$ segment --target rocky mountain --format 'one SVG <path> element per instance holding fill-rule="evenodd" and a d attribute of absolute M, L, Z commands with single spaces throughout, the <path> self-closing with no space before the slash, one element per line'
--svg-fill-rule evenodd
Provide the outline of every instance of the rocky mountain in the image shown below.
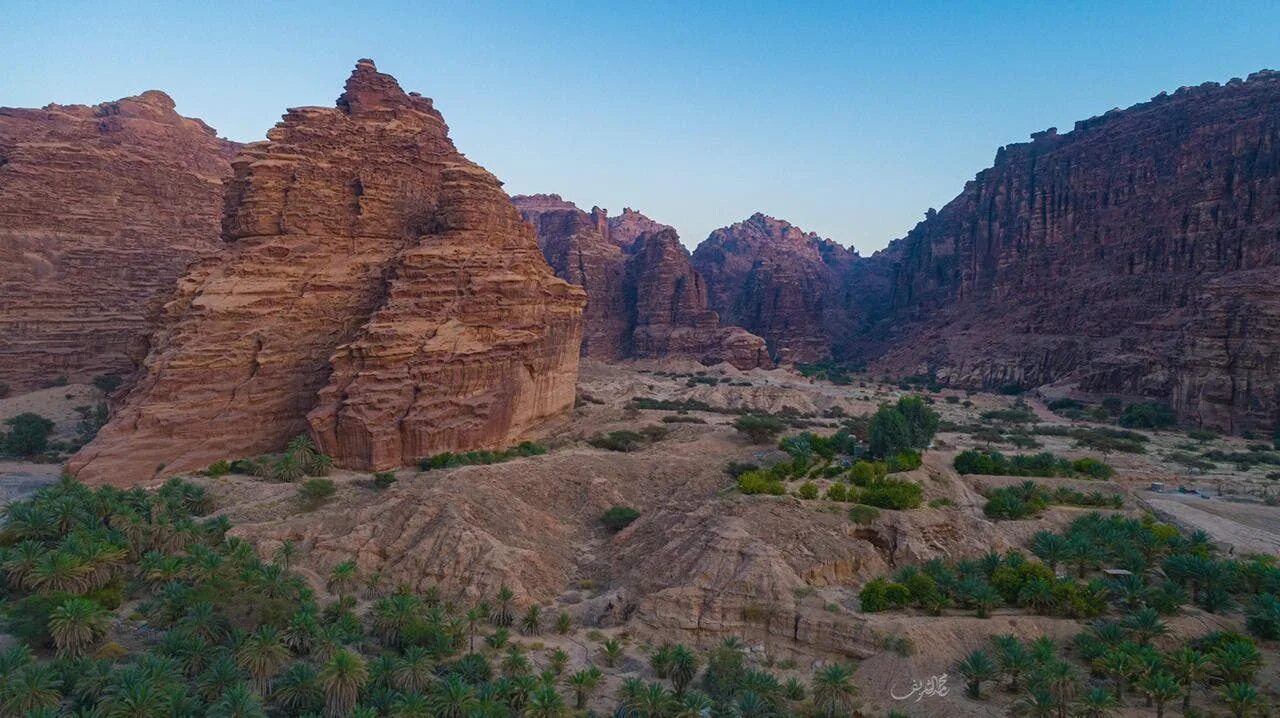
<path fill-rule="evenodd" d="M 221 185 L 236 147 L 199 120 L 179 116 L 170 96 L 155 90 L 94 106 L 52 104 L 40 109 L 0 108 L 0 257 L 0 381 L 17 392 L 66 378 L 75 383 L 103 374 L 129 375 L 146 353 L 153 311 L 191 261 L 213 254 L 220 248 Z"/>
<path fill-rule="evenodd" d="M 359 61 L 335 107 L 295 107 L 261 142 L 247 145 L 236 158 L 225 194 L 223 234 L 230 247 L 221 257 L 204 260 L 182 279 L 144 365 L 145 373 L 95 440 L 72 460 L 70 470 L 90 481 L 130 484 L 207 465 L 216 460 L 279 450 L 291 436 L 310 431 L 322 450 L 344 467 L 384 470 L 439 451 L 506 446 L 573 405 L 585 293 L 554 276 L 496 178 L 458 153 L 432 100 L 405 91 L 370 60 Z"/>
<path fill-rule="evenodd" d="M 582 354 L 607 360 L 676 356 L 692 358 L 709 364 L 726 361 L 741 369 L 771 366 L 763 340 L 738 327 L 721 325 L 720 317 L 709 308 L 703 278 L 692 268 L 690 257 L 674 230 L 628 208 L 618 217 L 609 217 L 606 211 L 595 206 L 589 214 L 554 194 L 513 197 L 516 207 L 535 230 L 545 257 L 558 276 L 588 291 Z"/>
<path fill-rule="evenodd" d="M 710 306 L 728 323 L 738 325 L 765 338 L 774 360 L 785 362 L 813 362 L 844 353 L 844 349 L 877 306 L 879 298 L 887 294 L 888 282 L 871 270 L 872 263 L 861 262 L 856 252 L 786 222 L 758 213 L 745 220 L 712 232 L 692 253 L 693 267 L 706 278 Z"/>
<path fill-rule="evenodd" d="M 1051 129 L 999 150 L 993 166 L 979 173 L 956 199 L 929 216 L 879 257 L 893 266 L 889 351 L 877 360 L 879 366 L 907 373 L 930 372 L 953 384 L 980 386 L 1061 384 L 1061 389 L 1166 401 L 1188 420 L 1232 431 L 1272 432 L 1280 405 L 1280 287 L 1275 276 L 1280 254 L 1280 72 L 1259 72 L 1248 79 L 1190 87 L 1077 123 L 1069 134 Z"/>

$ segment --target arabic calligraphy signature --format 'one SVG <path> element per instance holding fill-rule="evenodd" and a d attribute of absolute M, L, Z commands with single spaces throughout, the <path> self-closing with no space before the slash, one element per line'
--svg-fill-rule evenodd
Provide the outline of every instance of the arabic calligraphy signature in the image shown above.
<path fill-rule="evenodd" d="M 950 692 L 947 684 L 948 674 L 933 675 L 925 680 L 912 680 L 911 689 L 904 695 L 897 694 L 896 690 L 891 687 L 890 696 L 895 700 L 903 701 L 915 697 L 915 703 L 926 697 L 945 697 Z"/>

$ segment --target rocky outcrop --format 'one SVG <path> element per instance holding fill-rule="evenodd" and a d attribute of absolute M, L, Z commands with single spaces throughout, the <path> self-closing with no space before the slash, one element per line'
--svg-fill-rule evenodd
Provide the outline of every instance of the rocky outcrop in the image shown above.
<path fill-rule="evenodd" d="M 554 194 L 513 197 L 516 207 L 536 231 L 544 256 L 558 276 L 587 290 L 588 297 L 582 354 L 606 360 L 673 357 L 692 358 L 707 364 L 727 362 L 741 369 L 771 366 L 763 340 L 738 327 L 722 326 L 718 314 L 709 309 L 703 279 L 692 267 L 689 255 L 674 230 L 628 208 L 621 216 L 609 218 L 606 211 L 595 206 L 589 214 Z"/>
<path fill-rule="evenodd" d="M 228 175 L 236 144 L 220 138 L 202 121 L 179 116 L 169 95 L 153 90 L 140 95 L 92 106 L 51 104 L 41 109 L 0 108 L 0 248 L 0 382 L 16 390 L 31 389 L 64 376 L 74 383 L 103 374 L 129 375 L 145 354 L 154 308 L 192 261 L 218 251 L 222 180 Z"/>
<path fill-rule="evenodd" d="M 868 321 L 888 287 L 882 275 L 871 270 L 871 263 L 860 262 L 856 252 L 783 221 L 758 213 L 743 221 L 715 231 L 692 252 L 693 267 L 706 279 L 710 307 L 719 313 L 725 323 L 736 324 L 764 338 L 774 359 L 781 362 L 813 362 L 844 353 L 845 344 L 853 340 L 856 331 Z"/>
<path fill-rule="evenodd" d="M 334 108 L 291 108 L 264 142 L 247 145 L 235 160 L 225 194 L 224 237 L 232 245 L 222 258 L 204 261 L 183 279 L 137 384 L 96 440 L 73 459 L 71 469 L 86 480 L 127 484 L 204 466 L 215 460 L 278 450 L 291 436 L 308 431 L 340 465 L 364 469 L 386 469 L 438 451 L 506 446 L 573 404 L 584 292 L 554 277 L 496 178 L 458 153 L 430 99 L 403 92 L 395 80 L 362 59 Z"/>
<path fill-rule="evenodd" d="M 1262 72 L 1242 81 L 1183 88 L 1147 102 L 1077 123 L 1072 132 L 1044 131 L 1028 142 L 1000 148 L 993 166 L 979 173 L 956 199 L 928 217 L 878 258 L 892 264 L 891 348 L 877 365 L 905 373 L 931 372 L 952 384 L 1031 387 L 1056 382 L 1084 392 L 1170 402 L 1186 419 L 1231 431 L 1272 432 L 1280 409 L 1280 290 L 1274 280 L 1280 245 L 1280 73 Z"/>

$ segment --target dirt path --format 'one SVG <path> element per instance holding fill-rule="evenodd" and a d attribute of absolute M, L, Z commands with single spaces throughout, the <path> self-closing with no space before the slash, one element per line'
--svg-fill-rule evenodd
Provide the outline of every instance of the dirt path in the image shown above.
<path fill-rule="evenodd" d="M 1161 518 L 1189 528 L 1203 530 L 1218 542 L 1230 545 L 1239 553 L 1280 554 L 1280 508 L 1256 504 L 1239 503 L 1145 492 L 1140 495 Z"/>

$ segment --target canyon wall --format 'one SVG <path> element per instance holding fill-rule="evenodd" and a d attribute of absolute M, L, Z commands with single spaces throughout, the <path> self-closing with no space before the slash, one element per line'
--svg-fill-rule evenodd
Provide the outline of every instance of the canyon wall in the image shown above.
<path fill-rule="evenodd" d="M 130 375 L 145 354 L 152 320 L 160 302 L 191 262 L 220 250 L 221 183 L 228 174 L 236 144 L 220 138 L 201 121 L 179 116 L 169 95 L 156 91 L 93 106 L 51 104 L 41 109 L 0 108 L 0 268 L 0 382 L 15 391 L 29 390 L 62 378 L 82 382 L 103 374 Z"/>
<path fill-rule="evenodd" d="M 181 280 L 177 297 L 168 303 L 141 378 L 94 442 L 73 458 L 69 469 L 87 481 L 132 484 L 238 457 L 279 450 L 290 437 L 310 431 L 321 449 L 342 466 L 374 470 L 392 468 L 438 451 L 507 446 L 574 403 L 584 292 L 554 277 L 496 178 L 458 153 L 432 100 L 401 90 L 396 80 L 362 59 L 334 108 L 292 108 L 264 141 L 246 146 L 236 158 L 225 193 L 223 235 L 231 247 L 221 256 L 203 261 Z"/>
<path fill-rule="evenodd" d="M 1191 87 L 1075 124 L 1074 131 L 1060 135 L 1054 128 L 999 150 L 994 165 L 978 174 L 953 201 L 927 218 L 877 258 L 892 265 L 891 320 L 881 326 L 891 344 L 875 366 L 907 373 L 934 373 L 947 382 L 975 386 L 1062 384 L 1064 389 L 1166 401 L 1188 420 L 1231 431 L 1272 432 L 1280 402 L 1280 288 L 1275 273 L 1280 251 L 1280 73 L 1260 72 L 1245 80 Z"/>
<path fill-rule="evenodd" d="M 559 277 L 584 288 L 588 294 L 582 354 L 605 360 L 676 357 L 690 358 L 709 364 L 728 362 L 741 369 L 772 366 L 763 340 L 736 326 L 722 326 L 719 315 L 709 308 L 704 280 L 692 266 L 689 255 L 674 230 L 629 208 L 614 218 L 596 206 L 589 213 L 555 195 L 531 195 L 512 198 L 524 218 L 534 227 L 545 258 Z"/>
<path fill-rule="evenodd" d="M 887 280 L 869 269 L 872 264 L 839 244 L 800 229 L 787 222 L 758 213 L 743 221 L 715 231 L 692 252 L 693 267 L 706 279 L 710 306 L 719 313 L 724 322 L 742 327 L 764 338 L 774 359 L 781 362 L 816 362 L 844 353 L 844 346 L 853 340 L 887 291 Z"/>

